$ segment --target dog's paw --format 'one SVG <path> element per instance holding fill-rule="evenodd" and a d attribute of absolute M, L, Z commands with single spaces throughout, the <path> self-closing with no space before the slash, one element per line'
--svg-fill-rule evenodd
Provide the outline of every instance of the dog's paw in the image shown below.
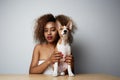
<path fill-rule="evenodd" d="M 58 73 L 55 73 L 54 71 L 53 76 L 58 76 Z"/>
<path fill-rule="evenodd" d="M 69 76 L 74 76 L 74 74 L 72 73 L 70 73 Z"/>
<path fill-rule="evenodd" d="M 61 72 L 60 75 L 63 76 L 65 75 L 65 72 Z"/>

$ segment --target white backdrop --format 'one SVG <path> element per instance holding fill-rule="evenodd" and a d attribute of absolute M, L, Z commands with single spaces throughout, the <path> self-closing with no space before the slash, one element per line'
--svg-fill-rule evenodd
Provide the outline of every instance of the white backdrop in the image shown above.
<path fill-rule="evenodd" d="M 0 74 L 28 74 L 29 70 L 29 66 L 31 61 L 32 54 L 34 47 L 35 43 L 33 39 L 33 29 L 35 21 L 38 17 L 42 15 L 47 13 L 51 13 L 55 15 L 62 14 L 68 15 L 69 16 L 73 19 L 76 24 L 78 28 L 75 33 L 74 36 L 74 42 L 72 45 L 72 51 L 75 61 L 75 73 L 102 73 L 120 76 L 120 34 L 120 2 L 119 0 L 0 0 Z"/>

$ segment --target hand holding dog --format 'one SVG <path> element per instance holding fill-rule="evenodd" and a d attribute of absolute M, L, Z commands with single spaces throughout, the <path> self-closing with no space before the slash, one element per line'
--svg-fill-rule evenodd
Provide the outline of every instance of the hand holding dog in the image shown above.
<path fill-rule="evenodd" d="M 60 52 L 56 52 L 54 51 L 50 57 L 49 60 L 53 65 L 55 62 L 59 62 L 62 57 Z"/>
<path fill-rule="evenodd" d="M 66 55 L 65 60 L 66 63 L 70 65 L 73 63 L 73 56 L 71 55 Z"/>
<path fill-rule="evenodd" d="M 61 53 L 62 52 L 52 52 L 54 53 L 50 56 L 49 61 L 53 64 L 56 62 L 60 62 L 60 59 L 64 58 L 63 57 Z M 65 60 L 66 63 L 70 65 L 72 64 L 73 60 L 73 56 L 71 55 L 66 55 Z"/>

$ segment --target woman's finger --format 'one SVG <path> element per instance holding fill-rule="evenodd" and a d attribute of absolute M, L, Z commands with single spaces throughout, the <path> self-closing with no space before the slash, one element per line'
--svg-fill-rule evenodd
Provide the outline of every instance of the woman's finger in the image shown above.
<path fill-rule="evenodd" d="M 66 56 L 66 59 L 70 59 L 71 61 L 72 57 L 73 56 Z"/>

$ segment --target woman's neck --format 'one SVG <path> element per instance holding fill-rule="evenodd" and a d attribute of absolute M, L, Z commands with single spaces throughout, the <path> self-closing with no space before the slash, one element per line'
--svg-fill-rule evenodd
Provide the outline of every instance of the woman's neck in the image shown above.
<path fill-rule="evenodd" d="M 55 47 L 55 43 L 47 43 L 48 47 Z"/>

